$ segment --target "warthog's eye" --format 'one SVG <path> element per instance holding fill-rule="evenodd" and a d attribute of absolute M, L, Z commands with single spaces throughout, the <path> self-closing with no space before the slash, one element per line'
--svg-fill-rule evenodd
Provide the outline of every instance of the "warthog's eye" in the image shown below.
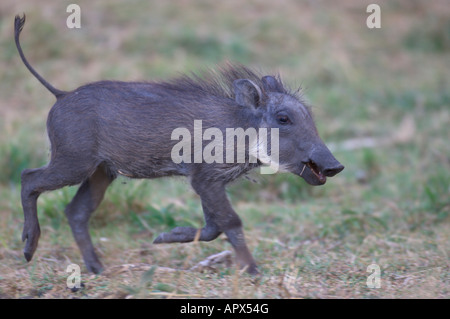
<path fill-rule="evenodd" d="M 283 114 L 278 114 L 276 118 L 277 118 L 277 122 L 282 125 L 286 125 L 291 123 L 291 121 L 287 115 Z"/>

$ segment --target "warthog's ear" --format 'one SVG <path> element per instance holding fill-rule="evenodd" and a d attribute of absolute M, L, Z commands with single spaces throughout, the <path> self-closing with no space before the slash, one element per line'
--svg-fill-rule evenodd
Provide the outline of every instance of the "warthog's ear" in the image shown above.
<path fill-rule="evenodd" d="M 234 91 L 235 95 L 235 101 L 241 106 L 257 108 L 262 101 L 262 94 L 261 90 L 258 85 L 256 85 L 253 81 L 246 79 L 238 79 L 233 82 Z"/>
<path fill-rule="evenodd" d="M 260 80 L 262 80 L 264 87 L 265 90 L 268 91 L 281 93 L 285 93 L 285 90 L 283 86 L 280 81 L 273 76 L 265 76 Z"/>

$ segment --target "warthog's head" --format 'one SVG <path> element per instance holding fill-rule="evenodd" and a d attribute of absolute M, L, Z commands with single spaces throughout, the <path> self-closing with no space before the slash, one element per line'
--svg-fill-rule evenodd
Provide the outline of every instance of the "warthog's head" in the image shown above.
<path fill-rule="evenodd" d="M 237 102 L 242 105 L 252 107 L 261 117 L 261 127 L 278 128 L 279 136 L 278 143 L 279 149 L 278 164 L 281 169 L 303 177 L 310 185 L 324 185 L 328 177 L 332 177 L 342 171 L 344 167 L 333 155 L 319 136 L 310 111 L 296 94 L 289 93 L 283 86 L 280 79 L 270 76 L 262 77 L 261 87 L 253 81 L 246 79 L 242 79 L 234 81 L 234 88 Z"/>

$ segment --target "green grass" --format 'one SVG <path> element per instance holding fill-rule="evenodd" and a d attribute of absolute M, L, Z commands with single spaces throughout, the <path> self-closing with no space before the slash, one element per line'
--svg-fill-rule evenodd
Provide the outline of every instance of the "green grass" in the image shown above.
<path fill-rule="evenodd" d="M 70 30 L 65 27 L 65 4 L 46 1 L 21 6 L 10 0 L 0 3 L 0 67 L 2 80 L 0 108 L 0 298 L 172 298 L 176 297 L 247 298 L 450 298 L 450 230 L 450 151 L 448 126 L 450 122 L 448 8 L 444 0 L 428 3 L 397 1 L 382 4 L 382 29 L 370 30 L 365 27 L 366 7 L 370 2 L 346 1 L 336 5 L 288 0 L 275 2 L 239 1 L 210 2 L 190 0 L 176 5 L 160 1 L 135 1 L 126 4 L 120 1 L 77 1 L 82 9 L 82 29 Z M 213 242 L 155 246 L 150 243 L 158 234 L 178 226 L 202 227 L 204 219 L 199 200 L 185 179 L 135 180 L 120 178 L 113 183 L 91 221 L 91 235 L 106 269 L 104 275 L 87 274 L 63 210 L 78 188 L 70 187 L 41 195 L 38 204 L 42 234 L 35 257 L 29 264 L 23 258 L 21 236 L 23 219 L 20 201 L 20 173 L 23 169 L 45 165 L 48 159 L 48 144 L 45 133 L 46 114 L 55 100 L 28 72 L 18 59 L 12 37 L 12 18 L 24 10 L 28 19 L 22 35 L 22 47 L 34 67 L 56 87 L 69 90 L 87 82 L 103 79 L 132 80 L 161 79 L 196 70 L 228 60 L 240 62 L 271 72 L 280 72 L 290 86 L 303 88 L 306 100 L 311 104 L 320 134 L 346 169 L 322 187 L 312 187 L 293 175 L 250 175 L 257 183 L 243 178 L 229 186 L 228 195 L 243 221 L 248 244 L 260 267 L 261 278 L 257 281 L 231 267 L 219 264 L 214 271 L 198 272 L 188 270 L 208 256 L 231 248 L 223 235 Z M 76 293 L 66 289 L 66 266 L 71 263 L 82 264 L 82 279 L 85 287 Z M 380 265 L 382 288 L 367 289 L 367 266 L 373 263 Z M 375 139 L 376 147 L 347 147 L 367 137 Z"/>

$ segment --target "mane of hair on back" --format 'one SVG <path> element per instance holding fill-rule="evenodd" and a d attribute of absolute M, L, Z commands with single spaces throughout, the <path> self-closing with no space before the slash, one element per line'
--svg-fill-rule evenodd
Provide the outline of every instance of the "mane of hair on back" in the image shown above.
<path fill-rule="evenodd" d="M 233 99 L 235 98 L 233 86 L 233 82 L 238 79 L 248 79 L 260 87 L 263 97 L 263 103 L 266 94 L 262 80 L 263 75 L 258 72 L 240 64 L 230 63 L 229 62 L 212 69 L 207 69 L 199 74 L 193 73 L 188 75 L 184 75 L 168 81 L 159 84 L 168 89 L 188 94 L 194 94 L 211 95 L 215 97 Z M 283 91 L 278 93 L 288 93 L 283 84 L 279 76 L 275 76 L 280 85 Z"/>

